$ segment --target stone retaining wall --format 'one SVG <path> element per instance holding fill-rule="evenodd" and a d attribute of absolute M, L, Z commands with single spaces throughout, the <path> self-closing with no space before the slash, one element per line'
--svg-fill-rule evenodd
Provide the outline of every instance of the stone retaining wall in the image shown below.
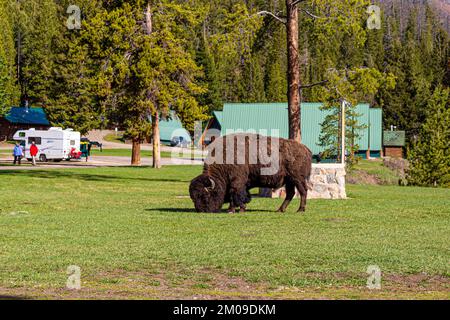
<path fill-rule="evenodd" d="M 308 191 L 308 199 L 346 199 L 345 178 L 346 173 L 345 166 L 341 164 L 313 164 L 310 182 L 313 189 Z M 285 198 L 285 190 L 283 188 L 278 190 L 262 189 L 260 191 L 260 196 L 276 198 L 281 197 Z M 296 192 L 296 197 L 299 197 L 298 192 Z"/>

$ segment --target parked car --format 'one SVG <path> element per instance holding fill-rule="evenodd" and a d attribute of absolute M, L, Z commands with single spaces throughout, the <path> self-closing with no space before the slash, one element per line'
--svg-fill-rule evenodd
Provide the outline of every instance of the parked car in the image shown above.
<path fill-rule="evenodd" d="M 190 142 L 183 137 L 181 136 L 175 136 L 177 137 L 173 137 L 170 143 L 171 146 L 174 147 L 179 147 L 186 148 L 189 146 Z"/>

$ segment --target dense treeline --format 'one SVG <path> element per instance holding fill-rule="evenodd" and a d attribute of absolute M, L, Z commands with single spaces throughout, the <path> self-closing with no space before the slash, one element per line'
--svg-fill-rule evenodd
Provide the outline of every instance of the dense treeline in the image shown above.
<path fill-rule="evenodd" d="M 120 125 L 137 143 L 152 130 L 148 120 L 159 121 L 155 116 L 167 116 L 170 109 L 177 111 L 185 124 L 192 130 L 193 120 L 204 119 L 209 110 L 220 109 L 223 102 L 286 102 L 287 78 L 286 29 L 270 15 L 256 13 L 267 10 L 282 17 L 286 13 L 285 0 L 216 0 L 136 1 L 82 0 L 75 1 L 37 0 L 18 1 L 0 0 L 0 110 L 28 99 L 31 105 L 41 105 L 45 107 L 53 124 L 73 127 L 83 132 L 108 125 Z M 356 68 L 375 70 L 395 77 L 395 87 L 378 83 L 372 93 L 359 98 L 384 109 L 384 126 L 388 129 L 392 125 L 407 131 L 409 143 L 415 141 L 426 118 L 428 101 L 439 86 L 447 87 L 450 80 L 448 64 L 450 55 L 449 38 L 432 7 L 425 1 L 380 0 L 381 12 L 381 29 L 368 29 L 365 24 L 370 15 L 365 11 L 370 2 L 365 0 L 301 1 L 299 21 L 302 97 L 303 101 L 323 101 L 330 90 L 326 83 L 334 76 Z M 69 15 L 66 8 L 75 3 L 81 10 L 81 29 L 67 27 Z M 347 33 L 341 26 L 353 16 L 352 29 Z M 337 15 L 338 8 L 356 8 Z M 375 85 L 363 82 L 362 86 Z"/>
<path fill-rule="evenodd" d="M 424 106 L 436 86 L 448 81 L 448 68 L 449 46 L 448 37 L 432 9 L 425 4 L 400 6 L 404 1 L 382 1 L 382 30 L 366 30 L 364 46 L 354 45 L 359 40 L 332 32 L 333 21 L 327 22 L 327 30 L 325 34 L 323 23 L 303 13 L 300 19 L 300 41 L 302 68 L 302 84 L 310 84 L 324 80 L 326 71 L 331 68 L 339 69 L 360 66 L 374 67 L 381 71 L 393 72 L 397 79 L 395 89 L 378 93 L 371 103 L 384 108 L 385 126 L 395 125 L 415 135 L 424 118 Z M 178 1 L 199 12 L 198 21 L 185 35 L 189 38 L 188 51 L 204 71 L 200 80 L 208 87 L 208 91 L 197 98 L 200 103 L 212 109 L 220 109 L 223 102 L 286 101 L 287 79 L 286 35 L 283 26 L 269 16 L 263 16 L 259 19 L 249 19 L 250 14 L 263 10 L 278 12 L 284 11 L 284 0 L 212 1 Z M 71 44 L 79 37 L 80 31 L 67 29 L 66 21 L 70 15 L 65 12 L 72 2 L 66 1 L 36 0 L 19 1 L 1 0 L 0 12 L 2 33 L 0 50 L 1 80 L 3 84 L 0 99 L 16 104 L 21 97 L 29 97 L 31 104 L 55 107 L 58 113 L 62 105 L 55 102 L 69 99 L 64 82 L 79 78 L 85 64 L 79 61 L 78 66 L 71 63 Z M 81 9 L 82 19 L 87 24 L 102 10 L 120 6 L 121 1 L 87 1 L 79 0 L 78 5 Z M 321 88 L 303 89 L 303 101 L 316 101 L 321 99 Z M 78 104 L 83 104 L 83 91 L 79 88 L 73 95 L 80 95 Z M 309 6 L 309 12 L 320 15 L 313 7 Z"/>

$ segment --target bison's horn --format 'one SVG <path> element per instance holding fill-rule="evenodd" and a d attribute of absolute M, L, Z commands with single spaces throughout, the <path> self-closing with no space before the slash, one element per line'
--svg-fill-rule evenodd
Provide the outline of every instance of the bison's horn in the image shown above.
<path fill-rule="evenodd" d="M 211 183 L 211 188 L 209 189 L 214 190 L 215 186 L 215 181 L 210 178 L 209 179 Z"/>

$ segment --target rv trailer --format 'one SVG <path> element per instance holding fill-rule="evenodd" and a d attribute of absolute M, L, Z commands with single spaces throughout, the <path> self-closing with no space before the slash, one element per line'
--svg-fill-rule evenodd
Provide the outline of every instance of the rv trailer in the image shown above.
<path fill-rule="evenodd" d="M 75 131 L 72 129 L 67 129 L 63 130 L 62 128 L 53 127 L 48 130 L 37 130 L 33 129 L 25 130 L 20 130 L 15 133 L 13 139 L 20 142 L 24 149 L 25 157 L 27 160 L 31 160 L 30 147 L 33 141 L 34 141 L 39 150 L 37 157 L 40 161 L 45 162 L 49 160 L 59 161 L 64 160 L 69 160 L 73 158 L 76 153 L 80 151 L 80 133 Z"/>

